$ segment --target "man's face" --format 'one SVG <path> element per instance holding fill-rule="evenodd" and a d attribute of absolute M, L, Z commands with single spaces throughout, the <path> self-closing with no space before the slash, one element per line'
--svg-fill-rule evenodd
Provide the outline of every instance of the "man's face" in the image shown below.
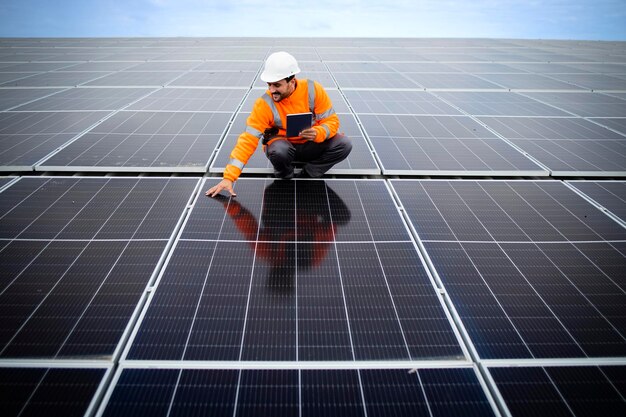
<path fill-rule="evenodd" d="M 285 98 L 289 97 L 294 91 L 296 82 L 295 78 L 288 82 L 284 79 L 272 83 L 268 83 L 268 88 L 271 94 L 274 101 L 278 102 Z"/>

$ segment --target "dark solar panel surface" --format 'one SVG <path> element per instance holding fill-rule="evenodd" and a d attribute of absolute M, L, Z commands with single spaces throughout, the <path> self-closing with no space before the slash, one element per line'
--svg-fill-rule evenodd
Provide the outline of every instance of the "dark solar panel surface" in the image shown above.
<path fill-rule="evenodd" d="M 0 89 L 0 111 L 8 110 L 37 99 L 48 96 L 63 90 L 59 88 L 41 88 L 19 89 Z"/>
<path fill-rule="evenodd" d="M 605 181 L 601 182 L 585 181 L 573 181 L 569 183 L 577 189 L 581 191 L 595 202 L 615 215 L 626 223 L 626 182 L 622 181 Z"/>
<path fill-rule="evenodd" d="M 5 112 L 0 114 L 0 170 L 5 171 L 19 170 L 24 171 L 31 171 L 36 163 L 60 147 L 65 145 L 84 131 L 107 116 L 107 112 L 17 112 L 11 113 Z"/>
<path fill-rule="evenodd" d="M 197 414 L 202 415 L 256 416 L 260 414 L 278 416 L 404 416 L 427 415 L 435 417 L 456 415 L 473 416 L 495 416 L 472 368 L 450 369 L 418 369 L 412 372 L 406 369 L 356 370 L 224 370 L 202 369 L 123 369 L 104 411 L 103 416 L 156 416 Z M 143 398 L 147 401 L 135 401 L 126 394 L 132 390 L 137 398 Z"/>
<path fill-rule="evenodd" d="M 2 415 L 7 417 L 72 416 L 79 417 L 85 415 L 105 374 L 105 369 L 37 368 L 0 367 L 0 406 L 2 410 Z"/>
<path fill-rule="evenodd" d="M 197 201 L 128 354 L 128 359 L 191 360 L 349 361 L 356 360 L 459 358 L 462 354 L 433 287 L 383 182 L 347 181 L 305 181 L 239 180 L 236 186 L 241 198 L 220 200 L 201 198 Z M 163 331 L 163 317 L 168 317 L 171 331 Z M 188 277 L 183 283 L 177 277 L 181 274 Z"/>
<path fill-rule="evenodd" d="M 405 181 L 391 181 L 408 215 L 479 354 L 483 358 L 623 357 L 626 353 L 626 329 L 622 311 L 626 301 L 623 271 L 626 266 L 625 229 L 560 182 L 506 181 Z"/>
<path fill-rule="evenodd" d="M 94 406 L 107 415 L 402 415 L 560 415 L 564 405 L 570 415 L 623 413 L 624 322 L 626 253 L 623 214 L 626 52 L 623 42 L 473 39 L 202 38 L 62 39 L 0 39 L 0 169 L 12 177 L 0 178 L 0 186 L 24 174 L 0 195 L 0 370 L 12 369 L 9 382 L 22 372 L 39 386 L 14 384 L 19 393 L 0 406 L 29 415 L 96 415 Z M 325 87 L 354 146 L 351 156 L 328 173 L 324 181 L 294 181 L 272 188 L 271 166 L 258 148 L 236 186 L 236 199 L 207 200 L 202 191 L 216 183 L 256 98 L 267 88 L 259 77 L 266 56 L 281 49 L 294 53 L 303 71 L 297 77 L 314 79 Z M 514 383 L 505 395 L 493 374 L 494 364 L 505 370 L 541 370 L 545 373 L 510 378 Z M 457 182 L 411 181 L 398 196 L 388 191 L 405 177 L 456 177 Z M 95 392 L 104 370 L 119 367 L 116 378 L 103 381 L 106 397 Z M 158 172 L 187 178 L 111 178 L 131 171 L 142 177 Z M 76 372 L 98 371 L 93 383 L 74 383 Z M 483 176 L 505 176 L 509 181 L 474 181 Z M 211 173 L 202 188 L 193 188 L 208 169 Z M 575 177 L 565 184 L 548 178 Z M 53 385 L 41 376 L 56 374 Z M 610 387 L 622 394 L 617 404 Z"/>
<path fill-rule="evenodd" d="M 85 358 L 110 357 L 115 351 L 123 333 L 180 217 L 198 180 L 192 179 L 137 179 L 41 178 L 23 178 L 3 192 L 0 207 L 0 262 L 2 269 L 0 284 L 0 303 L 2 314 L 0 337 L 0 358 Z"/>
<path fill-rule="evenodd" d="M 211 156 L 212 151 L 228 124 L 231 115 L 227 113 L 177 112 L 147 112 L 125 111 L 117 113 L 85 134 L 56 154 L 41 163 L 39 170 L 57 169 L 62 170 L 125 171 L 161 171 L 204 172 Z"/>
<path fill-rule="evenodd" d="M 584 119 L 578 118 L 493 118 L 479 118 L 496 132 L 548 167 L 556 175 L 580 175 L 584 173 L 613 176 L 622 175 L 626 169 L 626 136 L 610 130 Z"/>
<path fill-rule="evenodd" d="M 455 117 L 395 115 L 362 115 L 360 118 L 383 166 L 383 173 L 393 175 L 405 174 L 426 175 L 434 173 L 453 175 L 463 174 L 476 175 L 508 175 L 512 172 L 540 175 L 546 171 L 473 119 L 461 116 Z"/>
<path fill-rule="evenodd" d="M 123 107 L 150 93 L 154 89 L 140 88 L 91 88 L 85 87 L 69 89 L 15 108 L 12 110 L 19 111 L 28 111 L 77 110 L 92 110 L 113 111 Z"/>
<path fill-rule="evenodd" d="M 544 366 L 542 367 L 520 367 L 516 368 L 490 367 L 489 371 L 510 412 L 513 417 L 534 415 L 541 416 L 599 416 L 616 417 L 626 415 L 626 366 Z"/>

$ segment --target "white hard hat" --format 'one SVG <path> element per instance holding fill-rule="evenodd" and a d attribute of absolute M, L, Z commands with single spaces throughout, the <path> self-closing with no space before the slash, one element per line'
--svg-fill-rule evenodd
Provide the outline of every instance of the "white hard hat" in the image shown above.
<path fill-rule="evenodd" d="M 272 83 L 270 82 L 275 82 L 299 73 L 300 69 L 295 58 L 291 54 L 281 51 L 270 55 L 265 62 L 264 70 L 260 77 L 262 81 Z"/>

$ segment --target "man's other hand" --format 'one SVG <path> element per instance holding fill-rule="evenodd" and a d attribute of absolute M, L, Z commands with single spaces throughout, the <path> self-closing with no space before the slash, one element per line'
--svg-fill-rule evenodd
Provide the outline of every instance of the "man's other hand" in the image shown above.
<path fill-rule="evenodd" d="M 313 128 L 309 128 L 304 130 L 300 132 L 300 137 L 304 139 L 309 141 L 313 141 L 316 139 L 317 135 L 317 131 Z"/>
<path fill-rule="evenodd" d="M 205 194 L 207 196 L 214 197 L 218 195 L 222 190 L 227 190 L 230 194 L 232 196 L 236 196 L 236 194 L 233 189 L 233 182 L 227 179 L 224 179 L 217 184 L 209 189 Z"/>

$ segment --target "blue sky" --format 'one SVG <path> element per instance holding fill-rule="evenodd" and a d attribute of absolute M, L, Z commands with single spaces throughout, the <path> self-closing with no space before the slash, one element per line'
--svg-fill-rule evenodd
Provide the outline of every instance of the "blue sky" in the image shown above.
<path fill-rule="evenodd" d="M 553 39 L 626 40 L 626 0 L 391 0 L 326 0 L 283 2 L 252 0 L 81 0 L 0 0 L 0 37 L 11 37 L 195 36 L 344 37 L 456 37 Z"/>

